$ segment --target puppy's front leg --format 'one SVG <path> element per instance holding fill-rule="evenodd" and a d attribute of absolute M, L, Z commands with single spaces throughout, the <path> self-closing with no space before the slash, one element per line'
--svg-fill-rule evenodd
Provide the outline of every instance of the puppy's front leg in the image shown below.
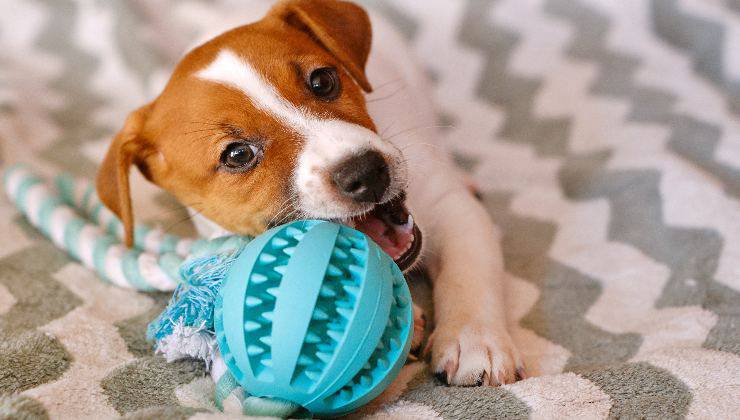
<path fill-rule="evenodd" d="M 435 328 L 427 347 L 432 353 L 432 370 L 450 385 L 498 385 L 512 382 L 525 375 L 522 361 L 506 327 L 503 282 L 503 264 L 498 230 L 483 207 L 467 189 L 459 188 L 446 193 L 433 206 L 423 210 L 426 221 L 433 223 L 427 229 L 432 241 L 428 264 L 432 275 L 434 306 Z"/>

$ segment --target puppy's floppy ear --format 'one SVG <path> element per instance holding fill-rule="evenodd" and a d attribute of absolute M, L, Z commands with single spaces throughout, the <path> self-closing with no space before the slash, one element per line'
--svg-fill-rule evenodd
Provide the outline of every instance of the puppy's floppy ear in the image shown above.
<path fill-rule="evenodd" d="M 372 34 L 370 21 L 366 12 L 360 7 L 352 3 L 338 0 L 288 0 L 279 3 L 270 11 L 270 15 L 278 18 L 308 34 L 321 45 L 338 59 L 363 90 L 370 93 L 372 89 L 365 75 L 365 68 L 371 45 Z"/>
<path fill-rule="evenodd" d="M 136 110 L 129 115 L 122 129 L 115 137 L 98 171 L 96 182 L 97 193 L 102 202 L 121 219 L 124 229 L 126 246 L 133 246 L 133 227 L 134 223 L 131 202 L 129 179 L 130 168 L 133 163 L 147 176 L 148 172 L 144 161 L 147 155 L 151 154 L 151 149 L 142 138 L 141 133 L 150 109 L 152 105 L 147 105 Z"/>

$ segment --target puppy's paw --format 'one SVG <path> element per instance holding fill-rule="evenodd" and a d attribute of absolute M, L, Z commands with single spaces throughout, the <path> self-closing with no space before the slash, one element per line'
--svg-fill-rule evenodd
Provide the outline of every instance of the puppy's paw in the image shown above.
<path fill-rule="evenodd" d="M 432 368 L 437 378 L 448 385 L 465 386 L 495 386 L 512 383 L 527 376 L 518 351 L 514 345 L 508 332 L 502 329 L 480 324 L 465 324 L 463 325 L 439 325 L 431 335 L 426 349 L 432 352 Z"/>

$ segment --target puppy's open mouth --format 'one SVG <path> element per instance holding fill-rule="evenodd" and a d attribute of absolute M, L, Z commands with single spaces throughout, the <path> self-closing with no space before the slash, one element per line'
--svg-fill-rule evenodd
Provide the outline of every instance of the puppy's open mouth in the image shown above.
<path fill-rule="evenodd" d="M 368 213 L 344 221 L 342 222 L 366 234 L 388 254 L 392 257 L 401 270 L 405 270 L 412 266 L 421 251 L 422 237 L 419 229 L 405 205 L 405 196 L 402 194 L 387 202 L 378 205 Z"/>

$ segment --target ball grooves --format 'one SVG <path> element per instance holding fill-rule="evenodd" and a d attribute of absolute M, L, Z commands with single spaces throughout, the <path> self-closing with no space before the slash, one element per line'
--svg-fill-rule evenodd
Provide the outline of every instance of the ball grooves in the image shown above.
<path fill-rule="evenodd" d="M 311 389 L 321 377 L 336 351 L 337 344 L 343 338 L 346 327 L 354 312 L 357 294 L 360 288 L 362 278 L 358 278 L 357 274 L 349 270 L 349 266 L 364 267 L 366 262 L 364 259 L 367 251 L 367 244 L 364 237 L 358 236 L 356 231 L 342 226 L 339 231 L 312 317 L 300 351 L 299 363 L 302 357 L 306 364 L 298 363 L 290 384 L 305 390 Z"/>
<path fill-rule="evenodd" d="M 245 302 L 245 312 L 246 320 L 243 328 L 250 333 L 245 336 L 247 355 L 253 374 L 261 380 L 272 380 L 272 324 L 276 300 L 284 271 L 287 266 L 290 255 L 305 232 L 297 227 L 292 227 L 281 231 L 272 238 L 260 255 L 249 277 Z"/>

